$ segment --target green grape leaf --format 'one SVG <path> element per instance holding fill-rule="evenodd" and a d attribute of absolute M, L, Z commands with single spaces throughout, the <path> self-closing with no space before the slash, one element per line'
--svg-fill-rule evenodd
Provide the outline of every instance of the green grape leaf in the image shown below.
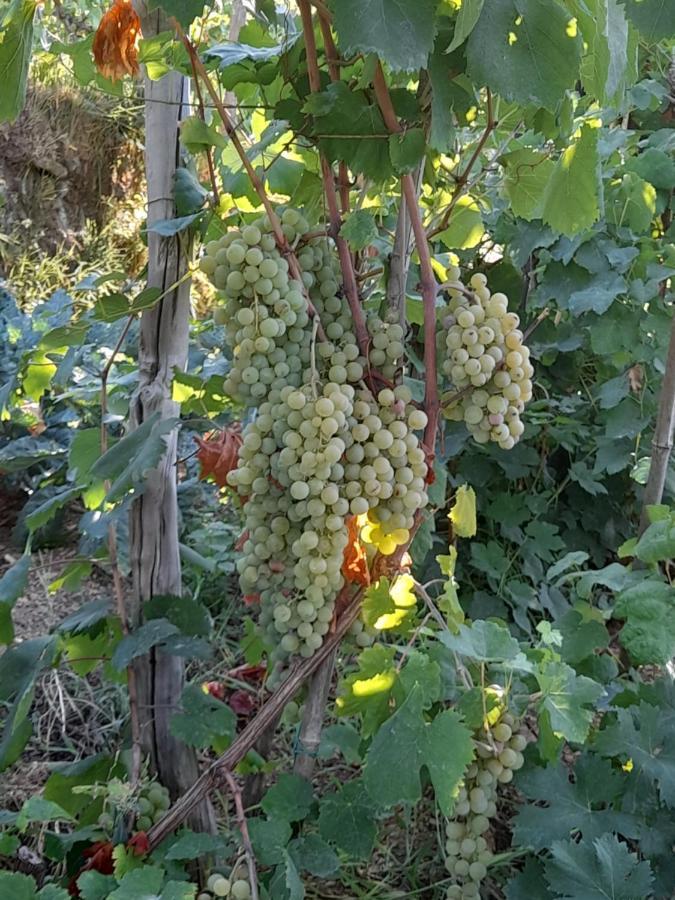
<path fill-rule="evenodd" d="M 353 779 L 345 784 L 335 792 L 324 795 L 321 800 L 318 824 L 321 837 L 354 859 L 369 859 L 375 842 L 376 834 L 375 810 L 361 779 Z"/>
<path fill-rule="evenodd" d="M 484 5 L 484 0 L 463 0 L 456 19 L 454 32 L 452 40 L 446 52 L 450 53 L 462 44 L 467 38 L 474 28 L 477 23 Z"/>
<path fill-rule="evenodd" d="M 111 612 L 111 600 L 107 597 L 102 597 L 85 604 L 78 610 L 67 617 L 57 627 L 57 632 L 64 634 L 76 634 L 88 631 L 108 617 Z"/>
<path fill-rule="evenodd" d="M 0 872 L 0 896 L 14 900 L 35 900 L 37 890 L 35 880 L 30 876 L 13 872 Z"/>
<path fill-rule="evenodd" d="M 119 671 L 124 670 L 134 659 L 147 653 L 154 647 L 163 642 L 168 638 L 179 633 L 179 629 L 172 623 L 165 619 L 154 619 L 143 624 L 122 639 L 117 646 L 111 661 L 112 666 Z"/>
<path fill-rule="evenodd" d="M 87 825 L 93 823 L 100 813 L 100 809 L 85 792 L 74 791 L 73 788 L 107 781 L 111 778 L 122 775 L 122 767 L 110 757 L 99 754 L 61 767 L 50 774 L 44 786 L 43 793 L 44 799 L 57 804 L 72 816 L 77 818 L 80 825 Z"/>
<path fill-rule="evenodd" d="M 609 643 L 609 634 L 603 623 L 593 618 L 586 619 L 579 611 L 572 609 L 556 622 L 556 627 L 562 635 L 563 639 L 561 654 L 565 662 L 573 665 L 580 662 L 592 654 L 597 649 L 605 649 Z M 546 578 L 550 578 L 550 569 Z"/>
<path fill-rule="evenodd" d="M 302 900 L 305 896 L 304 886 L 297 870 L 294 860 L 288 851 L 284 849 L 280 863 L 277 867 L 270 883 L 270 892 L 271 896 L 282 898 L 285 900 Z"/>
<path fill-rule="evenodd" d="M 505 167 L 505 190 L 510 202 L 514 214 L 528 221 L 541 217 L 545 192 L 555 166 L 549 155 L 530 148 L 523 148 L 506 154 L 500 159 Z"/>
<path fill-rule="evenodd" d="M 28 582 L 28 574 L 31 563 L 31 554 L 23 554 L 0 578 L 0 643 L 9 644 L 13 641 L 14 631 L 11 614 L 13 606 L 26 589 Z"/>
<path fill-rule="evenodd" d="M 182 217 L 197 213 L 203 206 L 208 194 L 195 175 L 185 167 L 177 167 L 174 177 L 174 196 L 177 217 Z M 157 295 L 147 306 L 152 306 L 161 292 L 156 288 L 148 288 L 147 291 L 156 291 Z M 132 305 L 132 309 L 137 310 L 142 308 L 137 297 Z"/>
<path fill-rule="evenodd" d="M 633 549 L 634 555 L 643 562 L 651 565 L 672 558 L 675 553 L 675 524 L 668 518 L 652 522 L 643 533 Z"/>
<path fill-rule="evenodd" d="M 188 684 L 184 689 L 181 702 L 184 711 L 173 715 L 170 721 L 170 731 L 175 737 L 191 746 L 204 748 L 216 741 L 222 747 L 231 741 L 236 729 L 236 716 L 229 706 L 206 693 L 196 684 Z"/>
<path fill-rule="evenodd" d="M 531 666 L 523 654 L 517 641 L 509 632 L 506 627 L 490 621 L 476 620 L 470 626 L 462 624 L 455 635 L 445 632 L 440 635 L 441 642 L 452 651 L 480 662 L 498 663 L 507 667 L 530 672 Z"/>
<path fill-rule="evenodd" d="M 598 140 L 598 130 L 584 124 L 579 138 L 562 153 L 550 175 L 544 195 L 542 214 L 543 222 L 562 234 L 573 235 L 590 228 L 599 216 L 598 192 L 599 186 L 597 170 L 598 162 L 597 144 Z"/>
<path fill-rule="evenodd" d="M 460 197 L 451 213 L 448 227 L 437 236 L 443 242 L 448 249 L 453 250 L 470 249 L 479 243 L 485 231 L 482 215 L 478 204 L 474 198 L 467 194 Z"/>
<path fill-rule="evenodd" d="M 335 6 L 335 26 L 342 51 L 348 55 L 354 52 L 375 53 L 394 71 L 411 71 L 425 66 L 433 45 L 435 28 L 434 19 L 436 0 L 353 0 L 342 0 Z"/>
<path fill-rule="evenodd" d="M 210 126 L 198 116 L 191 116 L 182 121 L 180 127 L 180 140 L 189 152 L 193 154 L 212 147 L 223 149 L 227 146 L 227 141 L 223 134 L 215 128 Z"/>
<path fill-rule="evenodd" d="M 621 179 L 619 184 L 615 186 L 607 193 L 606 212 L 607 219 L 618 227 L 629 227 L 636 235 L 649 231 L 656 212 L 656 204 L 657 196 L 654 186 L 632 172 L 628 172 Z"/>
<path fill-rule="evenodd" d="M 563 5 L 553 0 L 491 0 L 483 6 L 479 19 L 469 37 L 466 50 L 468 75 L 478 84 L 485 84 L 508 100 L 525 104 L 533 104 L 554 111 L 568 88 L 572 88 L 578 75 L 581 55 L 581 41 L 573 21 Z"/>
<path fill-rule="evenodd" d="M 196 896 L 198 888 L 197 884 L 186 883 L 185 881 L 171 880 L 164 885 L 159 900 L 193 900 Z"/>
<path fill-rule="evenodd" d="M 393 647 L 377 644 L 361 652 L 358 661 L 358 671 L 347 676 L 341 684 L 339 694 L 336 700 L 336 706 L 340 715 L 345 716 L 362 715 L 362 736 L 366 738 L 374 734 L 381 723 L 387 719 L 390 713 L 389 704 L 392 690 L 397 678 L 397 672 L 393 662 L 395 651 Z"/>
<path fill-rule="evenodd" d="M 268 820 L 261 817 L 255 817 L 248 820 L 250 836 L 257 860 L 260 864 L 268 866 L 278 864 L 283 860 L 284 852 L 292 833 L 291 825 L 285 820 L 276 819 Z"/>
<path fill-rule="evenodd" d="M 439 700 L 441 692 L 441 675 L 440 666 L 425 653 L 417 650 L 411 650 L 403 667 L 400 671 L 398 680 L 394 687 L 393 694 L 399 706 L 413 690 L 418 689 L 421 707 L 426 709 Z"/>
<path fill-rule="evenodd" d="M 662 39 L 675 37 L 675 6 L 668 0 L 620 0 L 624 7 L 628 18 L 648 42 L 656 42 Z"/>
<path fill-rule="evenodd" d="M 442 46 L 437 42 L 428 62 L 428 72 L 432 90 L 431 107 L 431 126 L 428 140 L 430 147 L 439 152 L 446 152 L 450 147 L 455 133 L 453 117 L 453 105 L 455 101 L 455 87 L 453 83 L 448 58 L 443 51 Z"/>
<path fill-rule="evenodd" d="M 312 786 L 306 779 L 294 774 L 281 774 L 276 782 L 265 794 L 261 802 L 261 807 L 270 819 L 281 819 L 294 822 L 304 819 L 309 813 L 313 800 Z"/>
<path fill-rule="evenodd" d="M 357 729 L 347 723 L 335 723 L 323 729 L 319 751 L 319 757 L 324 758 L 329 758 L 338 750 L 348 764 L 357 764 L 362 761 L 361 750 L 361 737 Z"/>
<path fill-rule="evenodd" d="M 197 833 L 187 830 L 180 833 L 170 846 L 165 855 L 166 860 L 193 860 L 203 855 L 213 853 L 222 853 L 224 848 L 224 840 L 222 836 L 203 833 Z"/>
<path fill-rule="evenodd" d="M 378 236 L 378 231 L 375 219 L 372 213 L 368 210 L 361 209 L 350 213 L 345 220 L 340 230 L 340 234 L 348 243 L 352 250 L 358 251 L 364 249 L 372 244 Z"/>
<path fill-rule="evenodd" d="M 643 862 L 612 834 L 606 834 L 592 843 L 584 841 L 580 844 L 571 841 L 554 843 L 551 847 L 552 859 L 546 863 L 545 871 L 548 884 L 560 900 L 637 900 L 650 895 L 653 877 L 649 863 Z"/>
<path fill-rule="evenodd" d="M 211 634 L 212 620 L 210 614 L 204 605 L 188 596 L 162 595 L 156 595 L 144 604 L 143 608 L 145 617 L 147 621 L 163 618 L 174 624 L 183 636 L 207 637 Z"/>
<path fill-rule="evenodd" d="M 0 122 L 13 121 L 21 111 L 25 101 L 28 73 L 32 51 L 34 13 L 38 5 L 37 0 L 14 0 L 4 12 L 0 21 L 0 82 L 4 86 L 0 96 Z"/>
<path fill-rule="evenodd" d="M 545 884 L 543 862 L 536 858 L 528 858 L 522 870 L 507 882 L 505 889 L 506 900 L 553 900 L 553 896 Z"/>
<path fill-rule="evenodd" d="M 328 844 L 317 835 L 313 834 L 308 834 L 295 839 L 288 845 L 288 850 L 299 870 L 304 870 L 319 878 L 328 878 L 334 875 L 340 869 L 340 861 L 337 855 Z"/>
<path fill-rule="evenodd" d="M 148 7 L 151 10 L 161 8 L 168 16 L 173 17 L 186 29 L 190 26 L 194 19 L 202 14 L 205 0 L 149 0 Z"/>
<path fill-rule="evenodd" d="M 353 171 L 359 172 L 379 183 L 386 179 L 392 172 L 389 150 L 389 137 L 378 107 L 370 102 L 363 92 L 351 91 L 345 82 L 337 82 L 328 86 L 324 92 L 311 95 L 305 103 L 304 110 L 314 116 L 320 148 L 331 162 L 345 161 Z"/>
<path fill-rule="evenodd" d="M 109 895 L 108 900 L 156 900 L 160 892 L 162 883 L 164 879 L 164 870 L 158 866 L 145 865 L 125 873 L 121 879 L 119 887 Z"/>
<path fill-rule="evenodd" d="M 38 795 L 34 795 L 25 801 L 17 816 L 16 823 L 17 830 L 24 831 L 27 825 L 34 822 L 65 821 L 72 821 L 74 817 L 59 805 Z"/>
<path fill-rule="evenodd" d="M 445 813 L 449 813 L 452 807 L 452 796 L 473 756 L 473 742 L 469 730 L 463 725 L 459 716 L 451 710 L 442 711 L 429 725 L 425 722 L 422 713 L 422 689 L 416 685 L 404 702 L 375 735 L 367 755 L 364 770 L 364 784 L 373 801 L 383 808 L 402 803 L 415 803 L 421 795 L 420 768 L 425 765 L 432 779 L 439 804 Z"/>
<path fill-rule="evenodd" d="M 108 503 L 121 498 L 132 488 L 141 489 L 147 472 L 155 468 L 166 451 L 166 437 L 180 421 L 176 418 L 160 419 L 159 411 L 124 437 L 97 460 L 90 471 L 95 478 L 114 480 L 107 497 Z"/>
<path fill-rule="evenodd" d="M 617 596 L 614 611 L 614 617 L 626 620 L 619 636 L 620 642 L 626 649 L 635 663 L 639 665 L 664 665 L 675 656 L 675 622 L 672 615 L 675 597 L 675 590 L 668 584 L 652 579 L 648 579 L 623 591 Z"/>
<path fill-rule="evenodd" d="M 565 840 L 581 834 L 586 842 L 591 841 L 610 831 L 619 831 L 627 837 L 636 837 L 637 823 L 630 815 L 612 810 L 612 802 L 621 796 L 624 785 L 624 775 L 597 756 L 587 755 L 576 761 L 574 768 L 574 781 L 570 781 L 570 771 L 561 763 L 543 768 L 532 768 L 518 775 L 518 787 L 531 802 L 520 807 L 514 823 L 514 838 L 517 843 L 538 850 L 548 848 L 554 840 Z"/>
<path fill-rule="evenodd" d="M 675 160 L 663 151 L 656 148 L 651 147 L 626 161 L 625 169 L 634 173 L 658 189 L 669 190 L 675 187 Z"/>
<path fill-rule="evenodd" d="M 634 794 L 640 798 L 656 782 L 662 802 L 670 808 L 675 807 L 675 738 L 673 734 L 672 724 L 659 707 L 643 702 L 636 707 L 618 710 L 616 721 L 603 729 L 597 737 L 595 744 L 596 751 L 604 756 L 621 760 L 627 769 L 627 778 L 632 785 Z"/>
<path fill-rule="evenodd" d="M 423 160 L 426 146 L 424 132 L 421 128 L 410 128 L 403 132 L 391 135 L 389 139 L 389 149 L 392 165 L 396 174 L 404 174 L 413 172 Z"/>
<path fill-rule="evenodd" d="M 476 512 L 476 497 L 474 489 L 468 485 L 464 484 L 459 486 L 456 492 L 453 505 L 449 515 L 455 535 L 458 537 L 467 538 L 474 537 L 477 531 Z"/>
<path fill-rule="evenodd" d="M 581 743 L 586 739 L 594 714 L 592 706 L 605 692 L 601 685 L 584 676 L 578 676 L 572 668 L 564 663 L 548 662 L 535 674 L 543 696 L 538 705 L 540 715 L 544 712 L 548 713 L 550 726 L 553 733 L 569 741 Z"/>
<path fill-rule="evenodd" d="M 47 884 L 36 894 L 37 900 L 70 900 L 71 896 L 66 889 L 53 884 Z"/>

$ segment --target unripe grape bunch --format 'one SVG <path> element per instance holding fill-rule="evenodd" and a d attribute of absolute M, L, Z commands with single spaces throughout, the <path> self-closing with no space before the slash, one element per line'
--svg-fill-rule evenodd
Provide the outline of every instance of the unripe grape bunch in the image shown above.
<path fill-rule="evenodd" d="M 136 826 L 139 831 L 147 831 L 163 816 L 170 806 L 169 790 L 155 781 L 143 786 L 137 804 L 137 813 Z"/>
<path fill-rule="evenodd" d="M 519 732 L 520 724 L 510 713 L 504 712 L 490 730 L 481 729 L 476 736 L 476 759 L 469 767 L 456 799 L 453 819 L 446 823 L 446 866 L 453 880 L 446 893 L 447 900 L 477 900 L 480 896 L 480 883 L 485 877 L 493 855 L 488 842 L 490 822 L 496 815 L 496 803 L 499 787 L 512 781 L 514 772 L 522 767 L 524 761 L 523 752 L 526 746 L 526 738 Z"/>
<path fill-rule="evenodd" d="M 227 876 L 220 871 L 212 873 L 208 878 L 205 890 L 198 894 L 197 900 L 212 900 L 220 898 L 229 898 L 229 900 L 250 900 L 252 895 L 250 882 L 244 865 L 236 865 Z"/>
<path fill-rule="evenodd" d="M 442 368 L 453 385 L 445 399 L 444 411 L 447 418 L 463 422 L 477 443 L 495 442 L 503 449 L 511 449 L 523 433 L 524 427 L 520 417 L 532 395 L 533 368 L 530 359 L 530 351 L 524 344 L 518 316 L 508 311 L 508 298 L 502 293 L 490 293 L 485 274 L 477 273 L 470 278 L 470 289 L 466 289 L 459 280 L 460 272 L 456 266 L 449 270 L 448 292 L 450 297 L 448 313 L 444 319 L 446 357 Z"/>
<path fill-rule="evenodd" d="M 277 247 L 267 215 L 206 245 L 200 265 L 218 289 L 223 303 L 216 311 L 217 321 L 225 326 L 226 348 L 232 362 L 224 387 L 227 394 L 257 412 L 243 431 L 237 466 L 227 479 L 242 500 L 245 517 L 245 531 L 237 567 L 245 600 L 260 604 L 260 624 L 278 662 L 294 652 L 307 658 L 319 649 L 333 619 L 335 599 L 345 580 L 341 571 L 347 539 L 346 519 L 355 516 L 362 526 L 362 538 L 387 555 L 408 541 L 416 512 L 427 505 L 427 455 L 419 440 L 428 416 L 413 403 L 410 389 L 400 382 L 404 371 L 403 327 L 373 315 L 366 321 L 370 341 L 367 361 L 359 352 L 349 308 L 342 295 L 340 270 L 334 246 L 325 236 L 305 238 L 311 227 L 297 209 L 279 211 L 284 234 L 294 249 L 302 279 L 292 279 L 286 258 Z"/>

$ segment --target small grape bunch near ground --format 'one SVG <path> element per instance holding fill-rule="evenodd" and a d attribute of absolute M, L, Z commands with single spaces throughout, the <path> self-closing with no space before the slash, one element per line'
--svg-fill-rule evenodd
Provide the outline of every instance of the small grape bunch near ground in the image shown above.
<path fill-rule="evenodd" d="M 520 723 L 508 712 L 504 712 L 499 719 L 489 730 L 481 729 L 476 735 L 476 759 L 467 770 L 463 786 L 459 790 L 454 809 L 454 818 L 446 824 L 446 866 L 454 881 L 447 889 L 446 900 L 475 900 L 480 897 L 480 883 L 485 877 L 493 855 L 488 842 L 491 819 L 497 814 L 496 801 L 500 785 L 507 784 L 513 779 L 513 772 L 522 767 L 526 738 L 519 731 Z"/>
<path fill-rule="evenodd" d="M 148 831 L 154 823 L 158 822 L 170 806 L 170 797 L 167 788 L 156 782 L 152 782 L 143 787 L 137 803 L 137 813 L 136 826 L 139 831 Z"/>
<path fill-rule="evenodd" d="M 450 420 L 463 421 L 477 443 L 495 442 L 503 449 L 511 449 L 523 433 L 524 427 L 520 417 L 532 395 L 532 378 L 534 370 L 530 361 L 530 351 L 524 344 L 518 316 L 508 310 L 508 298 L 502 293 L 490 293 L 485 274 L 477 273 L 471 277 L 469 290 L 461 282 L 459 269 L 451 266 L 447 287 L 450 298 L 448 313 L 444 319 L 446 358 L 442 368 L 452 383 L 452 389 L 444 398 L 444 413 Z"/>
<path fill-rule="evenodd" d="M 229 898 L 229 900 L 250 900 L 252 893 L 248 874 L 245 864 L 241 863 L 234 866 L 228 875 L 218 871 L 211 874 L 207 880 L 206 889 L 197 895 L 197 900 L 214 900 L 214 898 Z"/>

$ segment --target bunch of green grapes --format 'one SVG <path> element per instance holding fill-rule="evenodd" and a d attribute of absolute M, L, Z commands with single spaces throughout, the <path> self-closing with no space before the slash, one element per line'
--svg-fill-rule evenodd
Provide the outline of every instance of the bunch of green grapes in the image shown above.
<path fill-rule="evenodd" d="M 465 423 L 477 443 L 496 442 L 503 449 L 511 449 L 525 430 L 520 417 L 532 395 L 532 368 L 529 349 L 524 345 L 518 315 L 508 312 L 508 299 L 503 293 L 490 294 L 485 274 L 474 274 L 470 281 L 471 291 L 466 291 L 458 280 L 459 270 L 454 268 L 450 273 L 451 280 L 449 313 L 444 320 L 445 344 L 448 354 L 442 367 L 453 383 L 445 413 L 448 418 Z"/>
<path fill-rule="evenodd" d="M 480 883 L 484 879 L 493 856 L 486 836 L 490 827 L 490 821 L 496 814 L 496 801 L 499 786 L 511 782 L 514 772 L 522 767 L 526 738 L 518 732 L 519 722 L 506 711 L 489 732 L 482 730 L 477 736 L 477 758 L 467 770 L 466 777 L 456 799 L 453 819 L 446 824 L 446 866 L 454 881 L 448 888 L 446 896 L 449 900 L 473 900 L 480 897 Z"/>
<path fill-rule="evenodd" d="M 249 900 L 252 895 L 248 874 L 244 865 L 236 865 L 227 876 L 221 872 L 213 872 L 208 879 L 206 889 L 198 894 L 197 900 L 213 900 L 213 898 L 230 898 L 230 900 Z"/>
<path fill-rule="evenodd" d="M 287 263 L 276 248 L 267 216 L 208 245 L 201 265 L 226 297 L 223 317 L 233 362 L 224 390 L 258 411 L 243 433 L 237 468 L 229 474 L 228 483 L 241 496 L 245 517 L 245 539 L 236 565 L 245 599 L 260 603 L 260 626 L 274 648 L 273 662 L 295 653 L 310 657 L 320 646 L 333 618 L 335 599 L 344 582 L 341 570 L 346 542 L 346 517 L 368 517 L 368 536 L 382 553 L 391 553 L 408 539 L 416 511 L 428 504 L 426 455 L 416 432 L 425 428 L 427 416 L 413 405 L 410 390 L 401 384 L 372 393 L 368 367 L 376 364 L 393 378 L 403 356 L 403 328 L 372 316 L 369 327 L 374 338 L 370 361 L 360 356 L 348 307 L 341 295 L 339 267 L 333 245 L 323 236 L 299 242 L 295 250 L 303 281 L 291 280 Z M 296 209 L 281 212 L 281 221 L 290 242 L 307 233 L 308 225 Z M 308 298 L 317 311 L 323 331 L 320 339 L 308 312 Z"/>
<path fill-rule="evenodd" d="M 137 813 L 136 826 L 139 831 L 147 831 L 163 816 L 170 806 L 169 790 L 155 781 L 143 786 L 137 802 Z"/>
<path fill-rule="evenodd" d="M 401 367 L 404 354 L 404 346 L 403 342 L 405 333 L 403 328 L 397 321 L 391 322 L 382 319 L 376 315 L 368 315 L 366 323 L 370 340 L 368 359 L 370 366 L 390 381 L 394 379 L 397 371 Z"/>

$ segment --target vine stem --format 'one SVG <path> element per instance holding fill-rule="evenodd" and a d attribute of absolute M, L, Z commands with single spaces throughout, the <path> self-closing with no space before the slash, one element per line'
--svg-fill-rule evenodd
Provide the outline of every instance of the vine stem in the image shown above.
<path fill-rule="evenodd" d="M 359 613 L 364 589 L 360 587 L 352 597 L 337 623 L 334 631 L 314 655 L 293 667 L 285 681 L 235 739 L 230 747 L 216 760 L 209 767 L 148 832 L 150 850 L 154 849 L 186 819 L 192 809 L 224 781 L 228 781 L 225 773 L 230 773 L 254 745 L 258 739 L 276 720 L 285 706 L 301 686 L 337 648 Z M 352 585 L 346 585 L 341 595 L 343 601 L 351 595 Z"/>
<path fill-rule="evenodd" d="M 268 196 L 263 183 L 248 157 L 234 125 L 208 73 L 197 52 L 196 47 L 181 27 L 180 23 L 174 20 L 177 33 L 186 49 L 196 78 L 201 78 L 220 117 L 226 132 L 236 151 L 267 214 L 279 250 L 287 258 L 292 277 L 302 284 L 310 316 L 318 321 L 318 333 L 321 340 L 326 340 L 318 313 L 305 288 L 302 279 L 302 273 L 297 259 L 282 229 L 281 223 Z"/>
<path fill-rule="evenodd" d="M 132 747 L 130 780 L 134 786 L 140 779 L 142 760 L 138 695 L 135 670 L 129 665 L 126 669 Z M 112 577 L 116 608 L 123 635 L 127 636 L 130 632 L 127 614 L 124 585 L 118 562 L 116 530 L 114 524 L 110 524 L 107 533 L 108 553 Z M 107 389 L 108 379 L 116 358 L 122 347 L 135 316 L 133 314 L 128 317 L 115 346 L 101 373 L 101 392 L 100 396 L 101 416 L 100 442 L 102 456 L 108 449 L 108 431 L 106 423 L 107 409 Z M 110 483 L 107 479 L 104 483 L 106 493 L 110 488 Z"/>
<path fill-rule="evenodd" d="M 490 136 L 498 124 L 496 119 L 494 118 L 492 96 L 490 89 L 486 87 L 486 124 L 483 132 L 467 163 L 462 172 L 456 179 L 456 186 L 451 199 L 438 225 L 429 230 L 428 237 L 432 238 L 446 229 L 453 211 L 457 203 L 467 187 L 471 172 Z"/>
<path fill-rule="evenodd" d="M 324 192 L 328 208 L 331 235 L 337 247 L 345 292 L 353 322 L 358 345 L 362 356 L 367 359 L 368 355 L 368 336 L 363 309 L 360 300 L 351 254 L 347 243 L 340 234 L 342 222 L 332 168 L 323 153 L 319 153 Z M 320 93 L 321 83 L 311 9 L 309 0 L 298 0 L 302 21 L 310 89 L 312 93 Z"/>
<path fill-rule="evenodd" d="M 223 776 L 228 786 L 233 797 L 235 806 L 237 821 L 241 834 L 243 847 L 247 862 L 251 892 L 251 900 L 259 900 L 258 881 L 255 857 L 251 842 L 247 821 L 243 804 L 241 792 L 231 772 L 225 769 Z"/>
<path fill-rule="evenodd" d="M 424 312 L 424 341 L 425 393 L 424 406 L 428 419 L 424 435 L 424 442 L 429 453 L 434 454 L 440 407 L 437 379 L 436 348 L 436 306 L 437 284 L 433 271 L 428 238 L 423 225 L 417 199 L 417 191 L 413 176 L 404 173 L 401 177 L 401 186 L 413 232 L 420 263 L 421 286 Z M 386 126 L 393 133 L 400 133 L 402 130 L 394 109 L 381 64 L 378 60 L 375 70 L 373 81 L 376 98 Z"/>

